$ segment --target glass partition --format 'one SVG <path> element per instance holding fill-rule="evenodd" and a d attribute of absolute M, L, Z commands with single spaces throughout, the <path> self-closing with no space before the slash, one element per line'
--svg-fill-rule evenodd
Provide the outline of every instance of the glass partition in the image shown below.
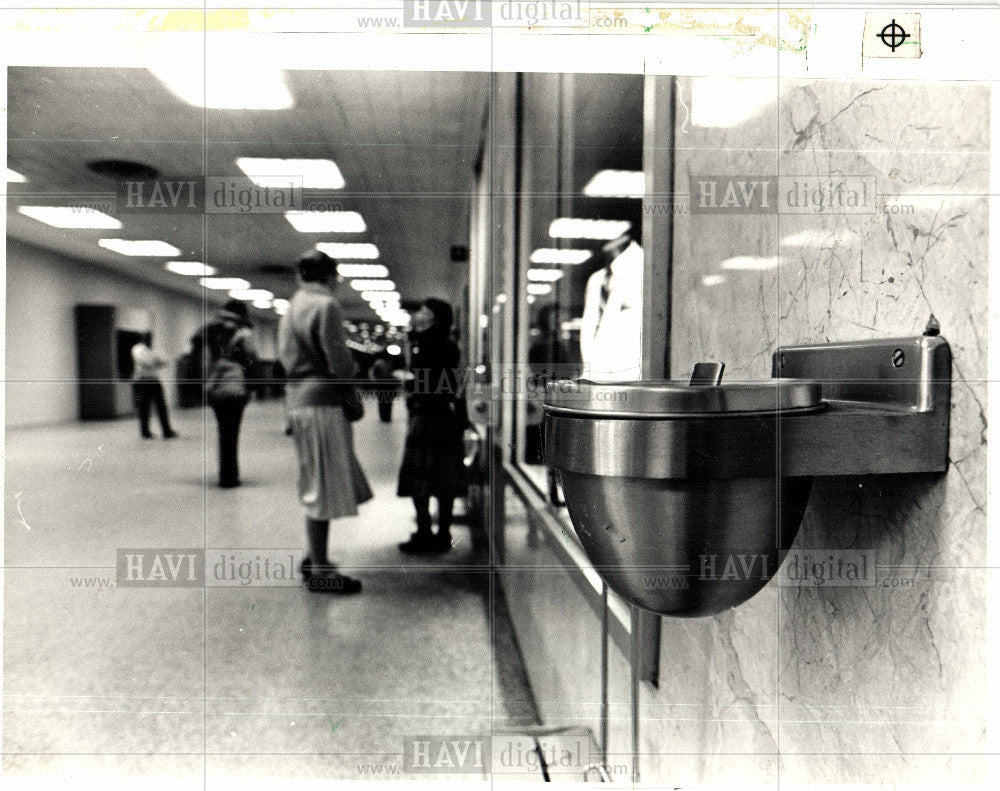
<path fill-rule="evenodd" d="M 608 380 L 638 379 L 641 374 L 642 294 L 643 79 L 640 75 L 528 74 L 524 76 L 520 158 L 517 370 L 527 386 L 517 405 L 517 459 L 526 475 L 556 505 L 561 501 L 556 477 L 542 464 L 542 397 L 547 380 L 581 377 Z"/>

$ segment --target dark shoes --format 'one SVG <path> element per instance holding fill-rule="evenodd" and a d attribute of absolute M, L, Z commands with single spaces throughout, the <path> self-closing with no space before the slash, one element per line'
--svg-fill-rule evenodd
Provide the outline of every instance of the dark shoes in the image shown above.
<path fill-rule="evenodd" d="M 409 540 L 398 545 L 401 552 L 412 555 L 429 555 L 442 554 L 450 550 L 452 545 L 450 533 L 438 534 L 416 532 L 411 535 Z"/>
<path fill-rule="evenodd" d="M 309 591 L 314 592 L 337 594 L 355 594 L 361 592 L 363 586 L 360 581 L 339 573 L 334 565 L 315 565 L 308 558 L 303 560 L 300 568 L 305 586 Z"/>
<path fill-rule="evenodd" d="M 178 437 L 177 433 L 171 430 L 164 434 L 164 439 L 170 439 Z"/>

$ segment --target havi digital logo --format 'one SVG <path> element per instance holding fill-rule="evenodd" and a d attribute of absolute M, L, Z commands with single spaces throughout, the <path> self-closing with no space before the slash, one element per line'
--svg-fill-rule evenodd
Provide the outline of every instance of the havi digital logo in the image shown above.
<path fill-rule="evenodd" d="M 414 27 L 438 25 L 453 27 L 482 27 L 491 25 L 491 3 L 486 0 L 404 0 L 404 26 Z"/>

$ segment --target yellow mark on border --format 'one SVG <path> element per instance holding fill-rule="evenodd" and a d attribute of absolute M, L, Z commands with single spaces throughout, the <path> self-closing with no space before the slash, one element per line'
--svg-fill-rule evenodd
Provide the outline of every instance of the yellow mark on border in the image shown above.
<path fill-rule="evenodd" d="M 167 32 L 201 32 L 248 31 L 251 27 L 249 11 L 245 9 L 214 9 L 206 11 L 195 9 L 171 10 L 150 24 L 149 30 Z"/>

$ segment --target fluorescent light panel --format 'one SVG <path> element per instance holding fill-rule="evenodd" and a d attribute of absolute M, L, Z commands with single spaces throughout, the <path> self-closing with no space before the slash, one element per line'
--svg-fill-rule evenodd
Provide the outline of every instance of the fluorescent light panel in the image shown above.
<path fill-rule="evenodd" d="M 549 295 L 552 291 L 552 286 L 547 283 L 529 283 L 527 286 L 527 293 L 531 295 L 540 296 Z"/>
<path fill-rule="evenodd" d="M 23 214 L 36 220 L 57 228 L 101 229 L 119 229 L 123 226 L 120 221 L 111 216 L 91 208 L 78 207 L 22 206 L 18 210 Z"/>
<path fill-rule="evenodd" d="M 200 285 L 206 288 L 214 290 L 226 290 L 245 289 L 250 288 L 250 282 L 240 278 L 218 277 L 204 277 L 199 280 Z"/>
<path fill-rule="evenodd" d="M 552 222 L 549 229 L 549 235 L 553 238 L 565 238 L 607 240 L 616 239 L 631 228 L 631 223 L 627 221 L 572 218 L 559 218 Z"/>
<path fill-rule="evenodd" d="M 379 255 L 378 248 L 372 243 L 353 243 L 321 242 L 316 245 L 316 249 L 338 260 L 347 259 L 377 259 Z"/>
<path fill-rule="evenodd" d="M 588 250 L 563 250 L 552 248 L 541 248 L 535 250 L 530 257 L 531 263 L 538 264 L 569 265 L 575 265 L 584 263 L 592 257 L 592 252 Z"/>
<path fill-rule="evenodd" d="M 356 279 L 351 281 L 351 286 L 356 290 L 360 292 L 365 291 L 394 291 L 396 287 L 395 283 L 391 280 L 371 279 Z"/>
<path fill-rule="evenodd" d="M 253 307 L 260 309 L 270 309 L 272 306 L 272 300 L 268 299 L 257 299 L 252 301 Z"/>
<path fill-rule="evenodd" d="M 389 271 L 385 266 L 377 264 L 338 264 L 337 271 L 341 276 L 348 278 L 381 278 L 388 277 Z"/>
<path fill-rule="evenodd" d="M 237 166 L 255 183 L 261 186 L 273 186 L 277 178 L 288 177 L 301 180 L 301 186 L 306 189 L 342 189 L 346 184 L 338 166 L 330 159 L 289 159 L 241 157 L 236 160 Z"/>
<path fill-rule="evenodd" d="M 156 257 L 177 256 L 181 254 L 180 250 L 164 241 L 154 240 L 101 239 L 97 242 L 100 246 L 126 256 L 145 256 Z"/>
<path fill-rule="evenodd" d="M 530 268 L 527 273 L 527 277 L 529 281 L 554 283 L 563 277 L 563 272 L 557 269 Z"/>
<path fill-rule="evenodd" d="M 601 197 L 642 198 L 645 193 L 645 174 L 641 171 L 603 170 L 597 173 L 584 188 L 583 193 L 588 196 Z"/>
<path fill-rule="evenodd" d="M 289 223 L 298 231 L 302 233 L 360 233 L 366 231 L 367 227 L 361 214 L 353 211 L 310 211 L 308 212 L 286 212 L 284 216 Z"/>
<path fill-rule="evenodd" d="M 230 290 L 229 297 L 243 301 L 268 300 L 273 299 L 273 293 L 267 290 L 250 288 L 238 288 Z"/>
<path fill-rule="evenodd" d="M 167 270 L 180 275 L 189 276 L 210 276 L 216 274 L 216 269 L 200 262 L 188 261 L 170 261 L 164 265 Z"/>
<path fill-rule="evenodd" d="M 212 63 L 209 69 L 198 59 L 179 56 L 170 64 L 150 69 L 151 73 L 179 98 L 191 105 L 213 109 L 246 110 L 278 110 L 293 107 L 293 101 L 280 70 L 258 66 L 244 61 Z"/>

